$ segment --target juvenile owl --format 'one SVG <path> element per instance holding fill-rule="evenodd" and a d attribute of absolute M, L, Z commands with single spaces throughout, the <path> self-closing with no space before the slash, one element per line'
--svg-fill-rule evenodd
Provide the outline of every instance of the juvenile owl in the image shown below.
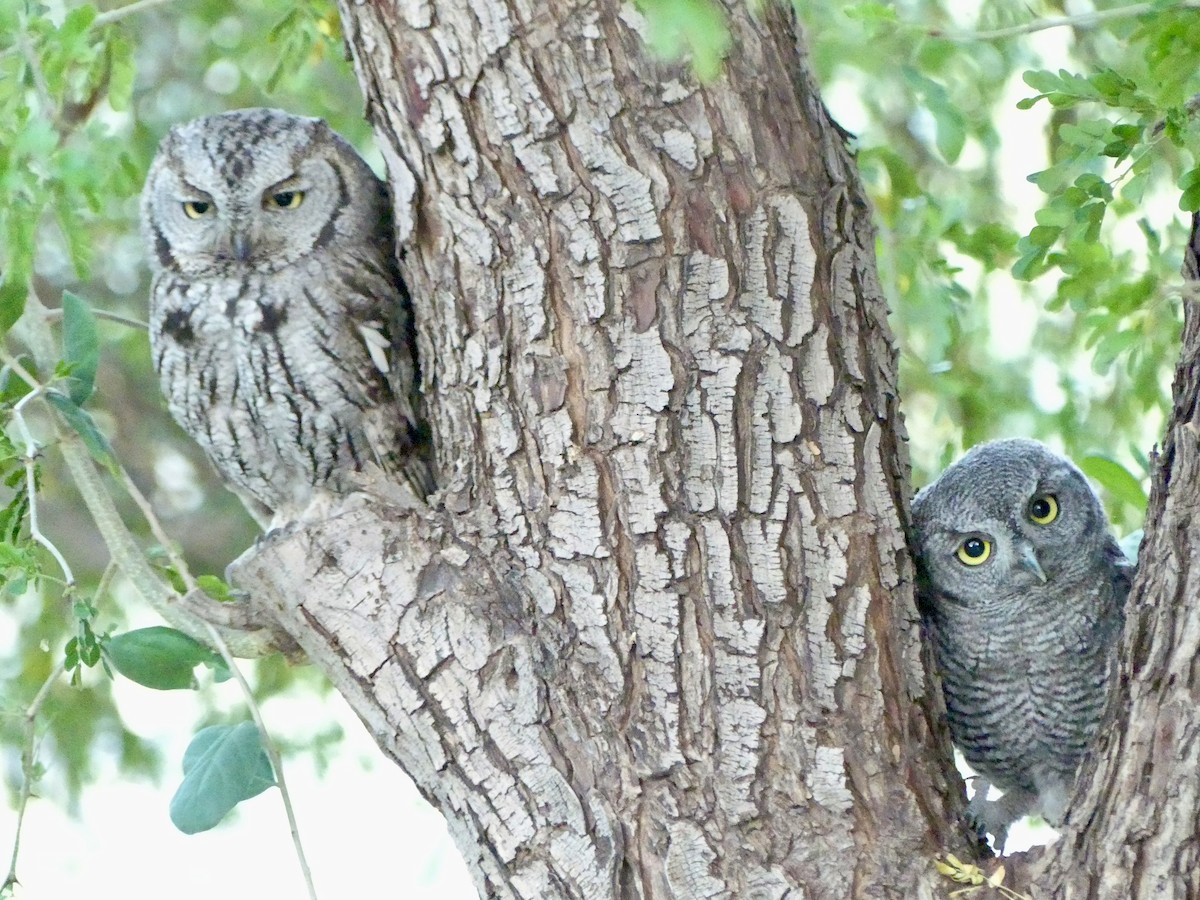
<path fill-rule="evenodd" d="M 968 811 L 979 831 L 993 834 L 1000 851 L 1011 821 L 1038 811 L 1050 822 L 1060 824 L 1078 767 L 1097 730 L 1106 700 L 1133 569 L 1111 535 L 1104 510 L 1082 473 L 1071 462 L 1032 440 L 1010 439 L 978 445 L 917 495 L 913 503 L 922 613 L 932 637 L 953 740 L 980 777 Z M 988 782 L 1004 792 L 1002 799 L 987 801 Z"/>
<path fill-rule="evenodd" d="M 226 482 L 243 497 L 264 526 L 295 519 L 317 496 L 386 488 L 400 479 L 422 498 L 433 486 L 419 436 L 410 302 L 393 257 L 393 235 L 386 189 L 354 149 L 322 121 L 270 109 L 244 109 L 176 125 L 164 138 L 147 176 L 141 202 L 143 232 L 154 272 L 150 309 L 152 356 L 172 415 L 207 453 Z"/>

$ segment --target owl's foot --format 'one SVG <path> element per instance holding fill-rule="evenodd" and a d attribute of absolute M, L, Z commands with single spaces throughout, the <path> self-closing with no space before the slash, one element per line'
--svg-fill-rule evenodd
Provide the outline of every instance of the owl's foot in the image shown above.
<path fill-rule="evenodd" d="M 1036 799 L 1034 793 L 1015 788 L 1007 791 L 997 800 L 987 800 L 991 785 L 985 778 L 978 776 L 972 781 L 975 792 L 968 804 L 967 813 L 970 822 L 982 844 L 987 845 L 987 835 L 992 835 L 995 855 L 1002 855 L 1007 837 L 1008 828 L 1015 821 L 1030 812 Z"/>

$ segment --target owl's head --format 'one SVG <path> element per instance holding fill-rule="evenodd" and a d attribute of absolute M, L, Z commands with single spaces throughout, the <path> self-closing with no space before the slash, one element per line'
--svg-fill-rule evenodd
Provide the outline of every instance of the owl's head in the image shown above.
<path fill-rule="evenodd" d="M 1034 440 L 1005 439 L 976 446 L 916 496 L 912 507 L 921 574 L 940 595 L 967 605 L 1002 602 L 1008 597 L 1025 595 L 1040 585 L 1080 584 L 1100 571 L 1104 554 L 1115 547 L 1102 506 L 1083 474 L 1068 460 Z"/>
<path fill-rule="evenodd" d="M 378 232 L 387 209 L 382 185 L 356 151 L 321 119 L 299 117 L 276 109 L 251 108 L 200 118 L 174 127 L 162 141 L 147 176 L 141 203 L 143 231 L 157 266 L 191 276 L 226 275 L 249 271 L 276 271 L 323 250 L 337 251 L 342 243 L 350 245 Z"/>

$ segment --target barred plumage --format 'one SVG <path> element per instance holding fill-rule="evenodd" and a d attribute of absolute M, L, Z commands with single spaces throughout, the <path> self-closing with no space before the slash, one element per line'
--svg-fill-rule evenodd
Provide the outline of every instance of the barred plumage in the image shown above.
<path fill-rule="evenodd" d="M 397 475 L 421 498 L 432 488 L 429 466 L 419 434 L 410 304 L 394 261 L 390 212 L 385 188 L 351 146 L 323 122 L 269 109 L 245 109 L 177 125 L 162 141 L 141 197 L 143 228 L 155 272 L 150 310 L 152 355 L 172 414 L 204 449 L 228 484 L 260 515 L 267 509 L 276 525 L 298 516 L 318 494 L 369 490 L 388 495 Z"/>
<path fill-rule="evenodd" d="M 1061 821 L 1078 766 L 1089 748 L 1103 714 L 1132 568 L 1110 534 L 1102 505 L 1077 467 L 1035 441 L 1012 439 L 977 446 L 918 494 L 913 504 L 922 609 L 942 679 L 951 735 L 969 763 L 985 781 L 1006 792 L 998 801 L 987 802 L 987 784 L 978 784 L 969 810 L 980 830 L 995 834 L 1000 849 L 1009 824 L 1024 814 L 1039 812 L 1054 824 Z"/>

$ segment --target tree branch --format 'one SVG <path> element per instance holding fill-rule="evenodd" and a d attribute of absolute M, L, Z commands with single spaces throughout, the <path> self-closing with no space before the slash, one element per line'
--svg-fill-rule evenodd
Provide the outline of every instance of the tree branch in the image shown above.
<path fill-rule="evenodd" d="M 1167 7 L 1157 2 L 1146 2 L 1066 16 L 1036 20 L 1025 24 L 991 30 L 969 31 L 946 31 L 935 28 L 927 30 L 930 36 L 958 42 L 995 40 L 1019 36 L 1059 27 L 1089 28 L 1106 21 L 1137 16 L 1153 12 L 1164 12 L 1171 8 L 1192 9 L 1200 8 L 1200 0 L 1180 0 L 1175 7 Z"/>

